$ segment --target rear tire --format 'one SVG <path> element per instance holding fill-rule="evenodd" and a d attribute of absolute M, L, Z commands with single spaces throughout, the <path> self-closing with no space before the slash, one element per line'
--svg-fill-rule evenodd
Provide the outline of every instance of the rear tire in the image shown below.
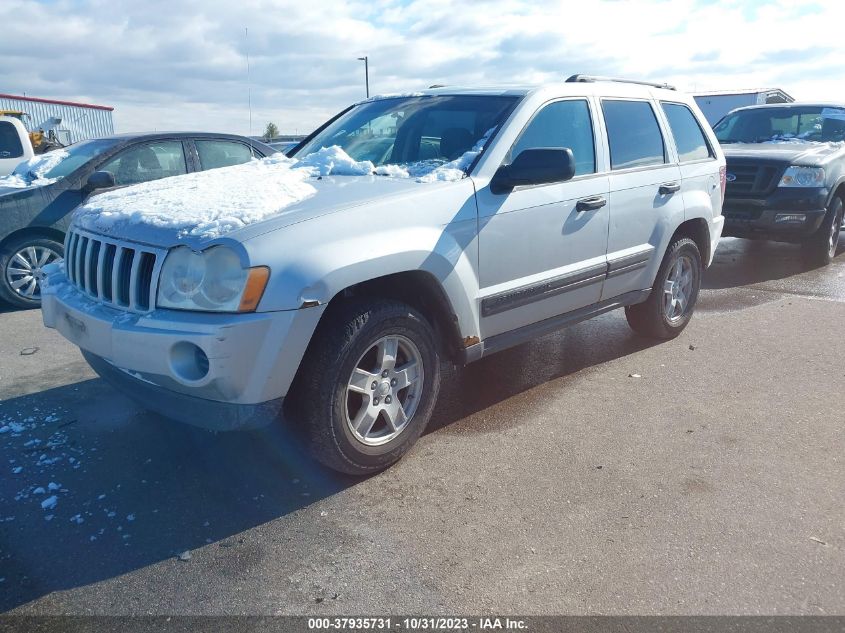
<path fill-rule="evenodd" d="M 843 211 L 845 207 L 841 198 L 834 196 L 827 214 L 818 231 L 808 238 L 802 245 L 805 261 L 812 266 L 819 267 L 828 265 L 834 257 L 839 243 L 840 233 L 843 221 Z"/>
<path fill-rule="evenodd" d="M 0 250 L 0 299 L 18 308 L 36 308 L 40 306 L 41 300 L 42 267 L 59 260 L 63 255 L 63 244 L 48 238 L 30 235 L 11 241 Z"/>
<path fill-rule="evenodd" d="M 681 238 L 672 243 L 667 250 L 648 299 L 642 303 L 626 307 L 625 312 L 628 323 L 635 332 L 644 336 L 665 340 L 677 337 L 687 325 L 692 315 L 699 293 L 703 266 L 699 250 L 695 242 L 688 238 Z"/>
<path fill-rule="evenodd" d="M 420 437 L 430 418 L 439 390 L 439 358 L 432 328 L 425 318 L 407 305 L 396 301 L 376 300 L 341 305 L 325 316 L 313 338 L 290 392 L 294 423 L 303 425 L 309 450 L 317 460 L 330 468 L 347 474 L 362 475 L 379 471 L 398 461 Z"/>

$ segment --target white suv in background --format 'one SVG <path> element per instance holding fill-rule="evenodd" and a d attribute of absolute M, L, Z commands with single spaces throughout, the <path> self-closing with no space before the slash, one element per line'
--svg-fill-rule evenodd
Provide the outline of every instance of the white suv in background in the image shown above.
<path fill-rule="evenodd" d="M 283 412 L 305 433 L 316 457 L 334 469 L 357 474 L 372 472 L 396 462 L 425 430 L 438 393 L 440 360 L 463 364 L 613 309 L 624 307 L 629 324 L 640 334 L 666 339 L 679 335 L 692 316 L 704 267 L 711 262 L 722 231 L 725 160 L 717 141 L 691 97 L 664 86 L 576 76 L 563 83 L 526 88 L 462 89 L 445 87 L 414 94 L 373 98 L 345 109 L 294 149 L 290 158 L 277 155 L 248 165 L 169 179 L 96 197 L 77 212 L 66 243 L 66 266 L 51 273 L 43 298 L 44 322 L 78 345 L 96 372 L 150 408 L 175 419 L 219 430 L 271 423 Z"/>

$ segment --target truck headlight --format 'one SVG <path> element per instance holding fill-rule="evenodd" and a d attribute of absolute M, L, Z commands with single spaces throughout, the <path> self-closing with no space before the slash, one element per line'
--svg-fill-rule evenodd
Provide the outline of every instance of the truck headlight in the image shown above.
<path fill-rule="evenodd" d="M 789 166 L 785 172 L 779 184 L 780 187 L 823 187 L 825 182 L 825 172 L 823 168 L 815 167 Z"/>
<path fill-rule="evenodd" d="M 160 274 L 157 297 L 157 307 L 188 310 L 231 312 L 250 312 L 256 309 L 269 277 L 269 268 L 263 267 L 243 268 L 237 254 L 226 246 L 216 246 L 199 253 L 185 246 L 173 248 L 167 255 Z"/>

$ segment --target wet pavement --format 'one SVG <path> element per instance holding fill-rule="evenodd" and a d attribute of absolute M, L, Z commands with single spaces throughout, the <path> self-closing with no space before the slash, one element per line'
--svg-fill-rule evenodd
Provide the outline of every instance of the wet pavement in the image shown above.
<path fill-rule="evenodd" d="M 619 311 L 444 374 L 444 388 L 428 432 L 399 465 L 364 480 L 336 476 L 303 457 L 282 426 L 249 433 L 215 434 L 176 424 L 146 412 L 94 377 L 74 347 L 41 325 L 39 312 L 0 312 L 0 611 L 47 614 L 418 613 L 845 614 L 845 505 L 845 444 L 841 398 L 845 381 L 845 252 L 825 269 L 807 270 L 795 246 L 724 239 L 705 279 L 696 318 L 680 338 L 660 344 L 633 335 Z"/>

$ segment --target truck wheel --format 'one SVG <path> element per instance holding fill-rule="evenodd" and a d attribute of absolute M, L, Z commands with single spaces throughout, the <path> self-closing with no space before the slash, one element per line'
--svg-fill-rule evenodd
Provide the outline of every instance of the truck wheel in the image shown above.
<path fill-rule="evenodd" d="M 424 317 L 405 304 L 394 301 L 379 300 L 345 305 L 328 314 L 313 338 L 291 390 L 292 410 L 296 422 L 304 425 L 310 450 L 316 459 L 332 469 L 348 474 L 361 475 L 378 471 L 398 461 L 422 434 L 430 418 L 439 389 L 439 358 L 432 328 Z"/>
<path fill-rule="evenodd" d="M 802 246 L 806 262 L 813 266 L 824 266 L 830 263 L 834 257 L 839 243 L 840 233 L 843 221 L 843 202 L 841 198 L 834 197 L 827 215 L 818 231 L 807 239 Z"/>
<path fill-rule="evenodd" d="M 702 271 L 702 262 L 699 250 L 695 242 L 687 238 L 681 238 L 671 244 L 665 255 L 648 299 L 643 303 L 626 307 L 625 311 L 627 320 L 631 328 L 638 333 L 649 337 L 661 339 L 670 339 L 679 335 L 686 326 L 691 318 L 699 294 Z"/>
<path fill-rule="evenodd" d="M 44 237 L 28 236 L 11 242 L 0 250 L 0 298 L 15 307 L 22 308 L 38 308 L 41 302 L 40 292 L 43 266 L 63 258 L 63 245 L 53 240 Z"/>

